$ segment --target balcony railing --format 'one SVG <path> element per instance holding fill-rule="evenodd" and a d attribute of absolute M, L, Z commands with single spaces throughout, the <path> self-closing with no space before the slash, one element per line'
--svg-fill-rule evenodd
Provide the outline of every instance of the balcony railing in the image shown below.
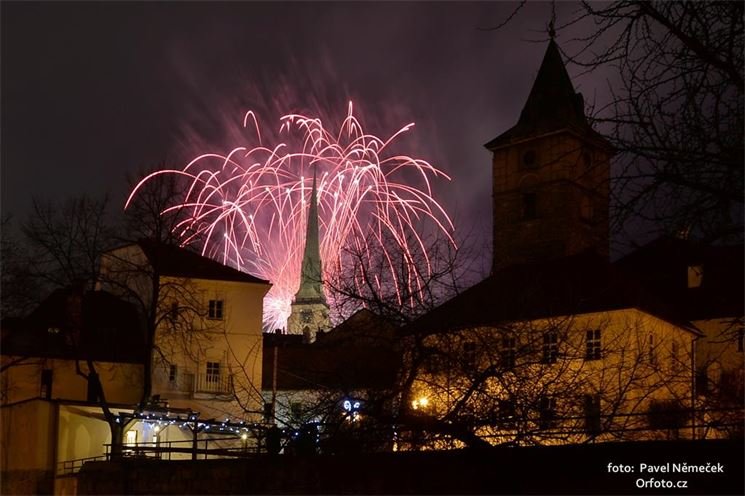
<path fill-rule="evenodd" d="M 223 375 L 207 374 L 198 374 L 196 377 L 196 382 L 195 393 L 229 394 L 232 390 L 232 377 Z"/>

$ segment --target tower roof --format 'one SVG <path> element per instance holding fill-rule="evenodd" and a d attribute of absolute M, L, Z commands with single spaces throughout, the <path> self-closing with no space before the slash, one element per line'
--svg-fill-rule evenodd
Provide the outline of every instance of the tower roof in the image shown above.
<path fill-rule="evenodd" d="M 325 298 L 322 288 L 322 264 L 320 254 L 316 178 L 315 168 L 314 171 L 311 196 L 308 212 L 308 217 L 306 231 L 304 254 L 301 269 L 301 280 L 299 289 L 295 297 L 296 302 L 314 301 L 325 302 Z"/>
<path fill-rule="evenodd" d="M 487 149 L 492 150 L 508 145 L 517 141 L 559 130 L 570 130 L 587 138 L 598 141 L 609 147 L 607 141 L 590 126 L 584 113 L 584 101 L 582 95 L 575 91 L 555 41 L 550 39 L 541 65 L 527 100 L 516 125 L 484 145 Z"/>

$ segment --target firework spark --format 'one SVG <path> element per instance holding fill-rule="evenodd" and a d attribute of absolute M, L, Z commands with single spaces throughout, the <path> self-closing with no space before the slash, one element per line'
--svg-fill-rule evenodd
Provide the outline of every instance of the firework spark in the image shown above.
<path fill-rule="evenodd" d="M 285 328 L 292 299 L 299 287 L 305 228 L 313 174 L 317 173 L 321 255 L 324 262 L 323 280 L 332 280 L 344 266 L 344 255 L 348 247 L 365 248 L 369 253 L 400 251 L 411 265 L 403 274 L 389 256 L 387 279 L 396 287 L 407 285 L 408 295 L 415 291 L 430 267 L 424 243 L 418 231 L 423 221 L 430 221 L 454 243 L 451 236 L 453 225 L 446 211 L 433 197 L 430 180 L 435 177 L 450 178 L 426 161 L 390 152 L 392 143 L 413 127 L 413 123 L 406 125 L 385 140 L 366 133 L 355 115 L 350 101 L 347 114 L 334 134 L 319 119 L 297 114 L 287 114 L 280 119 L 280 142 L 270 147 L 264 144 L 258 120 L 253 112 L 246 113 L 242 126 L 255 134 L 256 147 L 236 147 L 227 154 L 202 154 L 180 170 L 161 170 L 148 175 L 136 185 L 127 201 L 128 206 L 143 184 L 160 174 L 178 174 L 190 183 L 183 200 L 162 213 L 176 210 L 187 213 L 178 227 L 185 245 L 200 240 L 204 255 L 272 282 L 273 286 L 264 302 L 264 329 Z M 423 261 L 424 267 L 414 267 L 414 260 Z M 326 294 L 333 308 L 334 294 Z"/>

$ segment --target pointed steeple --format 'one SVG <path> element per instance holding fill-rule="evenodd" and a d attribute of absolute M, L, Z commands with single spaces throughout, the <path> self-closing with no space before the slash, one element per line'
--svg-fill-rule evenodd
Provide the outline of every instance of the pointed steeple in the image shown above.
<path fill-rule="evenodd" d="M 553 36 L 551 36 L 541 65 L 527 100 L 516 125 L 483 146 L 492 151 L 520 140 L 563 129 L 567 129 L 591 139 L 604 139 L 588 124 L 584 111 L 584 101 L 581 93 L 577 93 L 568 74 L 557 45 Z"/>
<path fill-rule="evenodd" d="M 317 197 L 316 172 L 314 167 L 312 187 L 306 230 L 304 254 L 301 269 L 301 278 L 300 287 L 295 296 L 295 303 L 308 302 L 320 302 L 325 303 L 325 298 L 322 287 L 322 264 L 320 254 Z"/>

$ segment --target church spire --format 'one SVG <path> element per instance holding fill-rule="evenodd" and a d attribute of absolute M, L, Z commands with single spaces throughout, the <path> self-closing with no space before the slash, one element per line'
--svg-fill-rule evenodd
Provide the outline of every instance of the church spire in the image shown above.
<path fill-rule="evenodd" d="M 316 171 L 314 166 L 312 187 L 306 227 L 305 244 L 300 277 L 300 285 L 292 304 L 291 314 L 288 320 L 288 332 L 294 334 L 304 334 L 309 342 L 314 341 L 316 332 L 330 327 L 328 315 L 328 307 L 323 290 L 322 269 L 322 263 L 320 253 L 317 186 Z"/>
<path fill-rule="evenodd" d="M 318 214 L 317 199 L 317 187 L 316 172 L 314 167 L 312 187 L 306 230 L 304 254 L 302 263 L 300 287 L 295 297 L 295 302 L 308 301 L 326 301 L 322 289 L 322 263 L 320 255 Z"/>

